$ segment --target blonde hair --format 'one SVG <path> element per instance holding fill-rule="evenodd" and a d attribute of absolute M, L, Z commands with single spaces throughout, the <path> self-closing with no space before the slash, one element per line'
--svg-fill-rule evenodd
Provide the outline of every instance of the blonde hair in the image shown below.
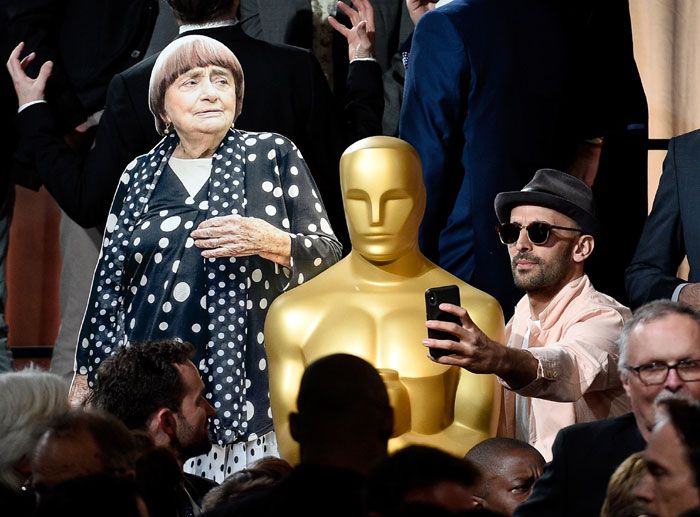
<path fill-rule="evenodd" d="M 192 35 L 178 38 L 165 47 L 156 60 L 150 77 L 148 97 L 149 101 L 149 108 L 155 117 L 156 129 L 163 136 L 166 128 L 164 103 L 166 90 L 170 87 L 179 76 L 194 68 L 210 66 L 217 66 L 227 69 L 232 73 L 235 85 L 236 107 L 234 122 L 242 111 L 244 91 L 244 77 L 242 68 L 239 61 L 230 49 L 218 41 L 208 37 L 199 35 Z"/>
<path fill-rule="evenodd" d="M 612 475 L 609 481 L 606 495 L 600 515 L 602 517 L 635 517 L 644 515 L 646 511 L 643 505 L 636 498 L 633 492 L 644 476 L 647 472 L 645 460 L 641 452 L 630 455 L 623 463 L 621 463 Z"/>

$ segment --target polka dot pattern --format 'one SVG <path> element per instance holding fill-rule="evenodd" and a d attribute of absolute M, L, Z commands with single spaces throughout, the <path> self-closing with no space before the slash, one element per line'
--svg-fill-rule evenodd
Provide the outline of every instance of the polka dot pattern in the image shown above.
<path fill-rule="evenodd" d="M 208 454 L 189 459 L 182 468 L 185 472 L 203 477 L 221 483 L 228 477 L 237 472 L 251 466 L 251 464 L 264 457 L 279 457 L 277 442 L 275 433 L 271 431 L 259 437 L 254 436 L 246 442 L 233 444 L 223 447 L 215 444 Z"/>
<path fill-rule="evenodd" d="M 278 135 L 230 131 L 213 157 L 209 183 L 192 198 L 167 164 L 178 137 L 168 136 L 150 152 L 135 161 L 115 197 L 90 298 L 76 358 L 79 371 L 84 372 L 92 384 L 99 363 L 120 345 L 152 339 L 179 338 L 195 344 L 195 361 L 206 387 L 205 397 L 217 410 L 209 428 L 216 444 L 237 447 L 247 444 L 252 436 L 263 436 L 272 429 L 267 380 L 267 364 L 263 331 L 265 317 L 270 304 L 282 292 L 314 277 L 340 258 L 340 250 L 307 168 L 293 143 Z M 291 268 L 285 268 L 258 256 L 204 259 L 189 233 L 207 218 L 232 214 L 259 218 L 289 233 L 292 238 Z"/>

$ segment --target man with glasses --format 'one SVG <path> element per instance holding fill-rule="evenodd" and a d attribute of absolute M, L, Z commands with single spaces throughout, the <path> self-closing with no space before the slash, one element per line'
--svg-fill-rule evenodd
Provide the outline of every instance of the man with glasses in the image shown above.
<path fill-rule="evenodd" d="M 615 418 L 571 426 L 560 431 L 553 445 L 553 461 L 545 467 L 545 472 L 535 485 L 532 496 L 516 510 L 515 516 L 598 516 L 604 499 L 609 478 L 618 466 L 631 454 L 643 450 L 653 431 L 657 420 L 657 406 L 660 401 L 671 399 L 700 400 L 700 312 L 689 306 L 666 300 L 660 300 L 641 306 L 624 326 L 620 340 L 619 372 L 622 383 L 630 399 L 632 412 Z"/>
<path fill-rule="evenodd" d="M 618 338 L 630 311 L 613 299 L 595 290 L 584 272 L 584 263 L 594 250 L 594 236 L 598 231 L 592 192 L 585 183 L 568 174 L 550 169 L 541 169 L 521 191 L 499 193 L 494 201 L 499 223 L 497 230 L 501 241 L 507 246 L 515 285 L 526 292 L 506 328 L 506 348 L 488 338 L 472 321 L 465 309 L 444 303 L 440 308 L 459 317 L 462 325 L 428 320 L 427 327 L 453 333 L 455 340 L 425 340 L 424 345 L 450 351 L 436 362 L 460 366 L 474 373 L 493 373 L 505 389 L 499 426 L 499 435 L 520 439 L 533 445 L 547 460 L 551 459 L 551 446 L 558 431 L 568 425 L 620 415 L 628 410 L 629 406 L 617 374 Z"/>

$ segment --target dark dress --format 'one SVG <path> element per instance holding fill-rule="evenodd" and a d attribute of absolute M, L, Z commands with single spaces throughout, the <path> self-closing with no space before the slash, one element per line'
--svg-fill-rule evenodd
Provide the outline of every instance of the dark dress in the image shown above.
<path fill-rule="evenodd" d="M 206 219 L 206 210 L 200 209 L 207 202 L 207 189 L 205 184 L 193 199 L 168 165 L 149 204 L 149 209 L 133 232 L 131 243 L 132 254 L 126 261 L 125 275 L 138 281 L 125 296 L 126 320 L 130 330 L 129 341 L 134 342 L 172 338 L 176 337 L 192 343 L 209 342 L 209 335 L 207 310 L 199 301 L 205 296 L 206 272 L 202 264 L 201 250 L 195 246 L 187 231 L 176 231 L 180 228 L 191 231 Z M 198 365 L 204 360 L 202 347 L 197 347 L 194 363 Z M 153 314 L 154 317 L 139 317 L 145 314 Z M 190 300 L 198 303 L 183 303 Z"/>
<path fill-rule="evenodd" d="M 168 163 L 177 142 L 175 134 L 165 138 L 149 153 L 131 163 L 123 175 L 112 206 L 80 336 L 76 357 L 77 373 L 86 375 L 91 386 L 100 363 L 119 346 L 149 340 L 177 337 L 195 344 L 197 364 L 206 388 L 206 396 L 217 412 L 210 429 L 216 443 L 223 446 L 255 440 L 272 430 L 263 328 L 267 309 L 276 296 L 316 275 L 340 259 L 340 245 L 334 236 L 315 185 L 297 147 L 283 136 L 267 133 L 247 133 L 231 129 L 213 157 L 209 180 L 192 199 Z M 203 259 L 189 234 L 205 219 L 233 214 L 261 219 L 291 235 L 291 265 L 289 269 L 257 256 Z"/>

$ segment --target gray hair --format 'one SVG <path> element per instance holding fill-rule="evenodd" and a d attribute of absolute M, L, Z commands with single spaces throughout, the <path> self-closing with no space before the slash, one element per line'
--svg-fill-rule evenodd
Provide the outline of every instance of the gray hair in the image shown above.
<path fill-rule="evenodd" d="M 21 480 L 14 470 L 15 464 L 25 456 L 29 456 L 40 437 L 48 427 L 52 419 L 68 410 L 68 383 L 60 376 L 31 367 L 20 371 L 0 374 L 0 448 L 0 483 L 16 490 L 21 486 Z"/>
<path fill-rule="evenodd" d="M 219 66 L 230 71 L 234 79 L 236 103 L 234 121 L 239 117 L 243 106 L 244 88 L 244 75 L 240 63 L 232 51 L 222 43 L 217 40 L 201 35 L 189 35 L 178 38 L 166 46 L 155 61 L 150 77 L 148 94 L 149 108 L 155 117 L 156 129 L 159 134 L 163 135 L 167 126 L 165 119 L 165 92 L 179 76 L 196 67 Z"/>
<path fill-rule="evenodd" d="M 650 302 L 640 307 L 634 312 L 632 317 L 625 324 L 622 330 L 619 345 L 619 351 L 618 368 L 622 376 L 626 375 L 628 363 L 628 352 L 629 338 L 633 331 L 641 325 L 667 317 L 675 314 L 689 317 L 700 326 L 700 311 L 690 306 L 685 304 L 664 299 Z"/>

